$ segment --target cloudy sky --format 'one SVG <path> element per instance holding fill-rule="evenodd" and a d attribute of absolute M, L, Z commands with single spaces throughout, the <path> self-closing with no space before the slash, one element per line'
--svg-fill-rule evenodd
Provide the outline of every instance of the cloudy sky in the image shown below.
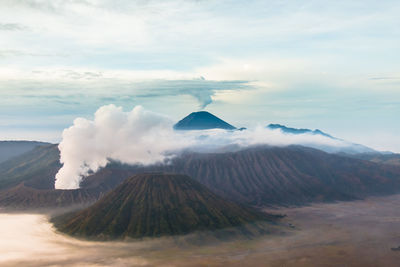
<path fill-rule="evenodd" d="M 318 128 L 333 135 L 380 149 L 400 152 L 400 2 L 396 0 L 376 1 L 365 0 L 345 1 L 312 0 L 307 1 L 287 0 L 212 1 L 204 0 L 191 1 L 75 0 L 0 0 L 0 139 L 34 139 L 60 142 L 62 130 L 72 124 L 73 119 L 79 116 L 90 118 L 98 107 L 112 103 L 128 110 L 139 104 L 150 110 L 162 113 L 177 120 L 193 111 L 204 109 L 214 113 L 236 126 L 253 126 L 259 124 L 279 123 L 294 127 Z"/>

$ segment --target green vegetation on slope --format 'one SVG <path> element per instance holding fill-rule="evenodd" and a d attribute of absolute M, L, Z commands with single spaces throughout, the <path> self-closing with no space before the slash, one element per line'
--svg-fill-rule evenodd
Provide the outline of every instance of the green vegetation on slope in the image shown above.
<path fill-rule="evenodd" d="M 80 212 L 59 217 L 54 219 L 56 227 L 61 231 L 72 235 L 93 238 L 122 238 L 127 237 L 138 238 L 148 236 L 152 237 L 156 236 L 185 234 L 199 230 L 213 230 L 238 226 L 264 219 L 276 220 L 276 216 L 268 215 L 225 200 L 211 192 L 204 186 L 185 175 L 148 173 L 137 175 L 128 179 L 92 206 Z"/>

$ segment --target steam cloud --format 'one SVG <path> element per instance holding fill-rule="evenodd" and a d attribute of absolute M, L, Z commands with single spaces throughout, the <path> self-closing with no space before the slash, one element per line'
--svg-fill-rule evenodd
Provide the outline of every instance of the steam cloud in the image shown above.
<path fill-rule="evenodd" d="M 121 107 L 117 107 L 113 105 L 100 107 L 96 112 L 93 121 L 82 118 L 75 119 L 74 124 L 63 132 L 63 139 L 59 146 L 61 154 L 61 162 L 63 166 L 56 175 L 55 187 L 58 189 L 72 189 L 79 188 L 80 180 L 91 172 L 95 172 L 100 168 L 105 166 L 111 159 L 130 164 L 136 163 L 151 164 L 163 160 L 168 157 L 165 152 L 175 149 L 179 149 L 186 145 L 173 132 L 173 122 L 166 117 L 145 110 L 140 106 L 135 107 L 129 112 L 124 112 Z"/>
<path fill-rule="evenodd" d="M 112 160 L 130 164 L 140 164 L 147 165 L 165 161 L 175 156 L 183 150 L 189 150 L 201 152 L 216 151 L 233 147 L 245 147 L 262 144 L 280 146 L 299 144 L 315 147 L 321 147 L 325 146 L 334 147 L 347 146 L 345 142 L 318 135 L 307 134 L 295 135 L 284 134 L 279 130 L 271 130 L 261 126 L 250 130 L 236 131 L 215 130 L 197 131 L 173 131 L 173 121 L 167 117 L 145 110 L 140 106 L 136 106 L 129 112 L 124 112 L 120 106 L 108 105 L 100 108 L 95 112 L 94 121 L 82 118 L 77 118 L 71 127 L 64 130 L 59 148 L 61 153 L 61 162 L 63 166 L 56 175 L 55 188 L 60 189 L 74 189 L 79 188 L 80 183 L 83 178 L 105 166 Z"/>

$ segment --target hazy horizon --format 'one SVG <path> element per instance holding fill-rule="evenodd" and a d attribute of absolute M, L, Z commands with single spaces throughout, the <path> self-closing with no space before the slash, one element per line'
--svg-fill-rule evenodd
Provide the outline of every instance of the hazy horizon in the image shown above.
<path fill-rule="evenodd" d="M 93 112 L 103 105 L 114 104 L 128 110 L 138 105 L 178 120 L 193 111 L 206 110 L 239 127 L 252 127 L 258 124 L 278 123 L 297 128 L 320 129 L 334 136 L 382 150 L 400 152 L 400 126 L 398 119 L 400 112 L 400 60 L 398 50 L 400 43 L 400 3 L 396 1 L 280 1 L 276 0 L 266 1 L 254 0 L 243 3 L 235 1 L 149 1 L 105 0 L 71 1 L 5 0 L 0 3 L 0 32 L 2 36 L 0 54 L 0 139 L 23 139 L 60 142 L 62 130 L 71 125 L 76 117 L 92 118 Z"/>

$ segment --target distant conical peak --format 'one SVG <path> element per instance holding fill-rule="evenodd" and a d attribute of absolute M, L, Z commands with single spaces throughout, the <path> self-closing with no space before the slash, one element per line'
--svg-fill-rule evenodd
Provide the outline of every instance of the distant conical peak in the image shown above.
<path fill-rule="evenodd" d="M 199 111 L 197 112 L 193 112 L 184 118 L 174 125 L 174 129 L 179 130 L 199 130 L 216 129 L 220 129 L 233 130 L 237 128 L 235 127 L 207 111 Z"/>

